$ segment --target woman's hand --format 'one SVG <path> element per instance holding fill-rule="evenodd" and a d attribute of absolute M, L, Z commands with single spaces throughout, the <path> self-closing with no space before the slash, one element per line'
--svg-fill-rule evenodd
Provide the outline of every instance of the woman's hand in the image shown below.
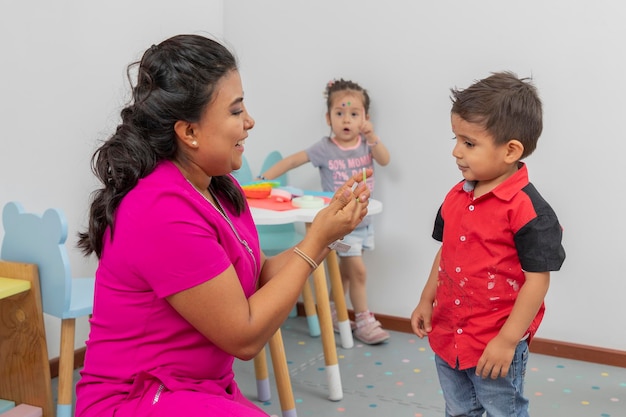
<path fill-rule="evenodd" d="M 318 213 L 313 221 L 306 235 L 311 234 L 322 240 L 325 246 L 343 237 L 353 231 L 366 215 L 370 196 L 370 191 L 363 179 L 363 172 L 361 171 L 347 181 L 334 195 L 329 205 Z M 370 169 L 365 171 L 365 176 L 368 177 L 374 172 Z"/>

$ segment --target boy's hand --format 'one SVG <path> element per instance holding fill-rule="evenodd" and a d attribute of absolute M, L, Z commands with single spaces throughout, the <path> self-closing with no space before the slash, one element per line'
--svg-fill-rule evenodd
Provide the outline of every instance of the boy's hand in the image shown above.
<path fill-rule="evenodd" d="M 422 338 L 428 335 L 432 330 L 431 320 L 432 316 L 432 303 L 426 303 L 421 301 L 417 306 L 412 313 L 411 318 L 411 325 L 414 332 L 418 337 Z"/>
<path fill-rule="evenodd" d="M 477 364 L 476 371 L 476 375 L 480 376 L 484 379 L 489 377 L 496 380 L 499 376 L 504 377 L 508 374 L 515 352 L 516 344 L 512 344 L 504 338 L 499 336 L 496 336 L 488 343 Z"/>

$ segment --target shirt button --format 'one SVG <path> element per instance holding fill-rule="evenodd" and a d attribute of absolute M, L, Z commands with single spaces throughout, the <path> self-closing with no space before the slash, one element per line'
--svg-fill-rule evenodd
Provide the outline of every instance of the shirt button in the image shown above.
<path fill-rule="evenodd" d="M 461 329 L 457 329 L 457 334 L 459 334 L 459 335 L 463 333 L 463 330 Z"/>
<path fill-rule="evenodd" d="M 468 207 L 469 211 L 474 211 L 475 207 L 474 205 L 471 205 Z"/>
<path fill-rule="evenodd" d="M 461 268 L 460 267 L 456 267 L 455 270 L 457 273 L 461 272 Z"/>
<path fill-rule="evenodd" d="M 460 302 L 461 303 L 459 299 L 456 299 L 454 302 L 454 304 L 458 306 L 459 304 L 460 306 Z"/>
<path fill-rule="evenodd" d="M 460 236 L 460 240 L 461 242 L 465 242 L 466 240 L 466 236 Z"/>

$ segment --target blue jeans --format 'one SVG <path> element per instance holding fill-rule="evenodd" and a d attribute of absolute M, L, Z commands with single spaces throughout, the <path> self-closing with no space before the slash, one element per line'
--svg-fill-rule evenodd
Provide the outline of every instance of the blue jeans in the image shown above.
<path fill-rule="evenodd" d="M 475 374 L 476 368 L 461 370 L 451 367 L 437 355 L 435 355 L 436 366 L 445 401 L 445 417 L 482 417 L 486 411 L 488 417 L 528 417 L 528 399 L 524 397 L 523 392 L 524 379 L 529 351 L 527 341 L 523 339 L 517 346 L 509 372 L 506 377 L 494 379 L 489 378 L 483 379 Z"/>

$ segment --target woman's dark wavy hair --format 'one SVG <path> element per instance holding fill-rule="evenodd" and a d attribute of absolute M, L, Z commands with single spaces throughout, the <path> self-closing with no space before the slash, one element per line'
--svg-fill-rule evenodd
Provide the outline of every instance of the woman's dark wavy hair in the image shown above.
<path fill-rule="evenodd" d="M 212 100 L 216 84 L 229 72 L 237 69 L 236 58 L 219 42 L 197 35 L 177 35 L 149 48 L 143 55 L 140 61 L 130 64 L 127 69 L 127 75 L 132 88 L 132 100 L 121 112 L 122 121 L 111 136 L 96 150 L 91 160 L 92 170 L 104 186 L 92 194 L 88 230 L 79 234 L 78 246 L 86 256 L 95 253 L 99 259 L 102 254 L 104 233 L 108 227 L 113 238 L 115 212 L 124 196 L 137 185 L 138 180 L 150 174 L 161 160 L 171 160 L 186 161 L 186 156 L 178 146 L 174 130 L 175 123 L 181 120 L 191 122 L 199 121 L 206 107 Z M 210 187 L 211 191 L 229 201 L 240 214 L 246 204 L 244 197 L 229 175 L 212 177 Z M 133 85 L 131 73 L 137 67 L 137 83 Z"/>

